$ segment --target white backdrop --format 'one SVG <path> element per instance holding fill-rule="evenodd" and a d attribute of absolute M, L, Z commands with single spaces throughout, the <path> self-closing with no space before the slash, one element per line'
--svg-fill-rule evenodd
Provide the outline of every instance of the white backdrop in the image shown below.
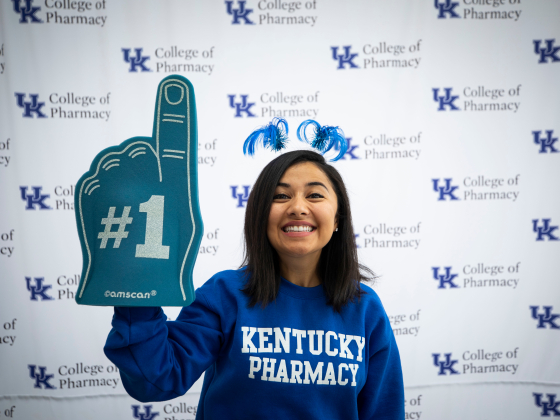
<path fill-rule="evenodd" d="M 194 419 L 201 381 L 183 397 L 164 403 L 141 404 L 126 395 L 115 368 L 101 351 L 110 328 L 112 308 L 78 306 L 74 301 L 82 262 L 73 209 L 73 187 L 99 151 L 136 135 L 151 135 L 156 86 L 163 77 L 175 73 L 188 77 L 194 85 L 198 109 L 200 201 L 205 231 L 194 275 L 197 288 L 216 271 L 237 267 L 241 261 L 244 191 L 274 154 L 262 151 L 254 159 L 242 156 L 242 143 L 249 133 L 275 116 L 285 116 L 292 130 L 289 150 L 306 147 L 295 139 L 298 123 L 310 117 L 323 124 L 341 126 L 352 145 L 344 159 L 334 164 L 343 175 L 350 192 L 360 259 L 382 277 L 375 286 L 391 319 L 403 361 L 407 419 L 531 419 L 560 416 L 560 282 L 560 197 L 557 190 L 560 177 L 560 24 L 560 5 L 557 1 L 485 0 L 305 1 L 265 0 L 229 1 L 139 1 L 1 0 L 0 8 L 0 418 L 33 419 Z M 172 319 L 180 308 L 165 308 Z"/>

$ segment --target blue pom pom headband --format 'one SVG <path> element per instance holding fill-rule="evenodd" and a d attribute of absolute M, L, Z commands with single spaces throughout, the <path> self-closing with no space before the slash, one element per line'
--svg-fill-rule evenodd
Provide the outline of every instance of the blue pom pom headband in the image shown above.
<path fill-rule="evenodd" d="M 339 151 L 338 155 L 329 161 L 338 161 L 346 152 L 349 147 L 343 132 L 339 127 L 327 126 L 322 126 L 317 122 L 313 120 L 305 120 L 299 126 L 297 130 L 297 137 L 301 141 L 309 144 L 323 155 L 333 148 Z M 264 148 L 268 148 L 278 152 L 286 147 L 288 130 L 288 125 L 286 119 L 274 118 L 269 124 L 254 131 L 244 142 L 243 151 L 245 155 L 253 156 L 257 145 L 261 141 Z M 309 126 L 313 127 L 313 133 L 309 138 L 306 132 Z"/>
<path fill-rule="evenodd" d="M 243 148 L 243 154 L 253 156 L 255 152 L 255 149 L 259 142 L 262 142 L 263 147 L 272 149 L 277 152 L 285 148 L 287 139 L 288 129 L 288 125 L 286 119 L 274 118 L 269 124 L 254 131 L 249 136 L 245 141 Z"/>

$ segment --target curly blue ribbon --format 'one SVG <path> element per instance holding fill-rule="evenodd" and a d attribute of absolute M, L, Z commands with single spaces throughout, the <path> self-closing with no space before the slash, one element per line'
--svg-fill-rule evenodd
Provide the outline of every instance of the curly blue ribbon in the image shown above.
<path fill-rule="evenodd" d="M 259 142 L 262 142 L 263 147 L 271 149 L 277 152 L 285 148 L 287 139 L 288 129 L 288 125 L 286 119 L 274 118 L 269 124 L 252 132 L 244 142 L 243 151 L 245 155 L 253 156 L 255 152 L 256 147 Z"/>
<path fill-rule="evenodd" d="M 297 136 L 300 141 L 305 142 L 309 144 L 323 155 L 334 147 L 336 151 L 339 150 L 339 155 L 329 160 L 332 162 L 339 160 L 346 152 L 348 148 L 348 144 L 343 132 L 338 126 L 322 126 L 316 121 L 308 119 L 301 123 L 297 130 Z M 306 136 L 306 130 L 309 125 L 314 126 L 314 132 L 310 139 Z"/>

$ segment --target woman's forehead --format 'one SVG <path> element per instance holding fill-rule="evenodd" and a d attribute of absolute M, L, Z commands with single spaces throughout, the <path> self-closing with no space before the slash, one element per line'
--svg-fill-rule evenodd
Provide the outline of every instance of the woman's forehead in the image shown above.
<path fill-rule="evenodd" d="M 318 166 L 311 162 L 301 162 L 289 167 L 282 176 L 279 182 L 282 183 L 289 183 L 306 184 L 310 182 L 317 181 L 326 182 L 330 185 L 331 183 L 326 175 Z"/>

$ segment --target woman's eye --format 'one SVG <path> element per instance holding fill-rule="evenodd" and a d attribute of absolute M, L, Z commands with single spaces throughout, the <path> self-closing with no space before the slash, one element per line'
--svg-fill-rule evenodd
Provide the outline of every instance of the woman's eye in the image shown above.
<path fill-rule="evenodd" d="M 309 195 L 309 198 L 324 198 L 324 196 L 318 193 L 313 193 Z"/>
<path fill-rule="evenodd" d="M 273 199 L 289 199 L 289 198 L 286 194 L 280 193 L 282 194 L 278 194 L 274 195 Z"/>

